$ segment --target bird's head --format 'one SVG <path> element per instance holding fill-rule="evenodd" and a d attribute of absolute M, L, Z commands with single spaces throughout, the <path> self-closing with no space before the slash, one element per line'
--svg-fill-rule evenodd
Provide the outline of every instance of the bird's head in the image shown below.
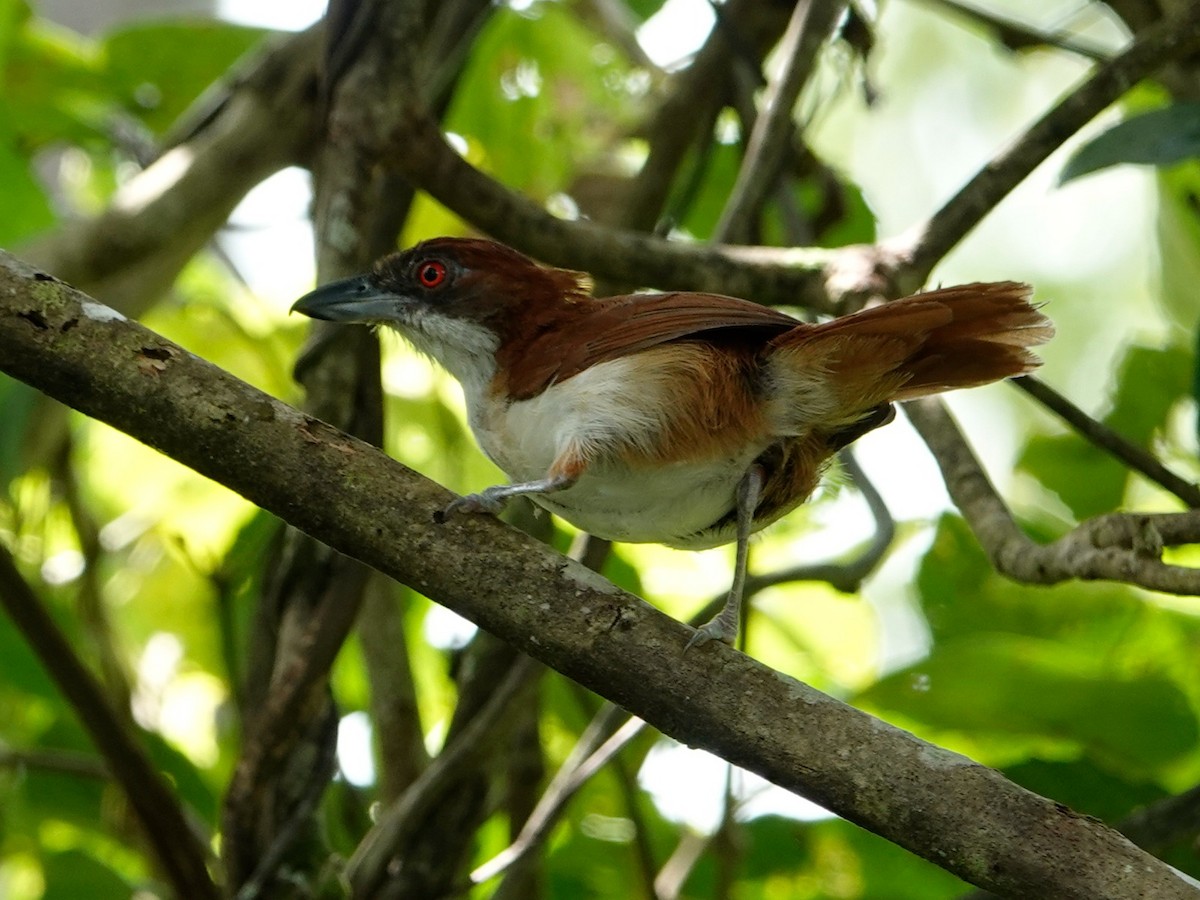
<path fill-rule="evenodd" d="M 329 283 L 297 300 L 291 311 L 333 322 L 393 326 L 417 348 L 439 361 L 461 381 L 477 378 L 502 345 L 535 331 L 541 322 L 588 293 L 586 276 L 566 270 L 543 267 L 505 245 L 482 239 L 436 238 L 379 259 L 369 273 Z"/>

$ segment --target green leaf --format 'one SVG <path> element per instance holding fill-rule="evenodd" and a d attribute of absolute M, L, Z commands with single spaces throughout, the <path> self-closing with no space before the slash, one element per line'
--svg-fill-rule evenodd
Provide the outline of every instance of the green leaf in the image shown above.
<path fill-rule="evenodd" d="M 110 90 L 122 105 L 133 111 L 154 131 L 160 133 L 173 123 L 202 92 L 225 73 L 236 60 L 261 41 L 270 31 L 214 20 L 178 20 L 154 22 L 138 22 L 109 32 L 101 46 L 107 60 L 106 74 Z"/>
<path fill-rule="evenodd" d="M 840 835 L 846 847 L 854 852 L 858 858 L 862 881 L 860 900 L 928 900 L 958 898 L 964 895 L 965 884 L 949 873 L 891 842 L 842 820 L 833 820 L 820 825 L 820 830 Z M 837 862 L 832 865 L 836 879 Z"/>
<path fill-rule="evenodd" d="M 111 869 L 92 856 L 79 850 L 67 850 L 46 857 L 43 861 L 45 884 L 42 900 L 110 900 L 126 900 L 135 894 L 132 886 Z"/>
<path fill-rule="evenodd" d="M 178 798 L 186 804 L 190 812 L 197 814 L 208 824 L 216 824 L 218 802 L 215 791 L 204 779 L 193 763 L 182 753 L 156 733 L 142 730 L 137 736 L 157 769 L 169 779 Z"/>
<path fill-rule="evenodd" d="M 1126 350 L 1115 378 L 1116 388 L 1112 408 L 1101 420 L 1132 443 L 1146 446 L 1166 423 L 1175 405 L 1192 393 L 1192 355 L 1187 349 L 1180 347 L 1156 348 L 1134 345 Z M 1026 446 L 1019 464 L 1057 494 L 1077 518 L 1083 519 L 1113 510 L 1121 505 L 1130 474 L 1129 469 L 1109 454 L 1072 432 L 1053 436 L 1034 436 Z"/>
<path fill-rule="evenodd" d="M 1109 454 L 1072 432 L 1053 436 L 1039 435 L 1030 439 L 1020 457 L 1019 464 L 1059 497 L 1077 519 L 1081 520 L 1117 509 L 1123 500 L 1130 472 L 1125 466 Z"/>
<path fill-rule="evenodd" d="M 1157 243 L 1163 307 L 1176 325 L 1189 332 L 1196 327 L 1197 308 L 1195 298 L 1195 286 L 1200 280 L 1200 255 L 1195 251 L 1200 245 L 1200 168 L 1200 162 L 1191 162 L 1157 172 L 1157 214 L 1153 238 Z"/>
<path fill-rule="evenodd" d="M 628 85 L 629 64 L 576 17 L 563 3 L 536 4 L 521 14 L 503 6 L 495 12 L 473 46 L 470 60 L 461 77 L 446 120 L 447 128 L 470 140 L 469 158 L 509 185 L 539 200 L 567 188 L 583 162 L 611 150 L 614 129 L 630 116 L 638 99 Z"/>
<path fill-rule="evenodd" d="M 805 823 L 777 815 L 763 815 L 743 824 L 747 850 L 739 871 L 740 877 L 756 880 L 766 878 L 781 871 L 794 871 L 799 868 L 811 866 L 814 862 L 809 835 L 809 826 Z"/>
<path fill-rule="evenodd" d="M 3 114 L 23 153 L 29 153 L 53 141 L 64 141 L 81 145 L 108 146 L 105 124 L 113 109 L 113 100 L 104 88 L 102 70 L 94 45 L 86 39 L 68 30 L 34 17 L 16 30 L 3 70 Z"/>
<path fill-rule="evenodd" d="M 1173 164 L 1200 155 L 1200 103 L 1181 103 L 1130 117 L 1091 140 L 1074 153 L 1062 171 L 1059 181 L 1061 185 L 1071 180 L 1115 165 L 1129 163 L 1161 166 Z"/>
<path fill-rule="evenodd" d="M 1179 347 L 1155 348 L 1135 345 L 1129 347 L 1119 366 L 1117 377 L 1117 389 L 1112 409 L 1104 418 L 1104 422 L 1128 439 L 1145 445 L 1164 424 L 1175 404 L 1190 395 L 1193 360 L 1190 348 Z"/>
<path fill-rule="evenodd" d="M 27 462 L 25 449 L 28 429 L 32 427 L 33 414 L 38 407 L 38 391 L 0 372 L 0 407 L 4 412 L 4 427 L 0 429 L 0 485 L 6 486 L 25 470 Z M 0 173 L 4 166 L 0 161 Z M 4 152 L 0 150 L 0 158 Z"/>
<path fill-rule="evenodd" d="M 0 217 L 0 246 L 12 246 L 37 233 L 49 229 L 55 220 L 49 201 L 30 168 L 29 161 L 18 151 L 16 137 L 4 126 L 5 112 L 0 103 L 0 182 L 4 187 L 5 214 Z M 8 409 L 0 400 L 0 408 Z"/>
<path fill-rule="evenodd" d="M 1100 756 L 1136 766 L 1156 767 L 1175 759 L 1195 747 L 1198 736 L 1196 722 L 1187 697 L 1174 681 L 1153 673 L 1130 676 L 1110 670 L 1095 654 L 1049 641 L 1013 635 L 981 634 L 943 643 L 925 660 L 887 677 L 862 693 L 858 701 L 942 729 L 966 733 L 1019 736 L 1074 742 Z"/>
<path fill-rule="evenodd" d="M 32 833 L 37 829 L 35 824 L 50 821 L 66 822 L 85 829 L 102 829 L 105 792 L 115 790 L 101 779 L 34 769 L 29 769 L 22 780 L 21 787 L 27 806 L 27 812 L 22 823 Z"/>

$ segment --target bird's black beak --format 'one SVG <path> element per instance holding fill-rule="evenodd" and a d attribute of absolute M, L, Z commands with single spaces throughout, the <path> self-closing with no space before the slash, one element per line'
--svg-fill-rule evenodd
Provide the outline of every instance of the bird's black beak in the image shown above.
<path fill-rule="evenodd" d="M 403 298 L 376 287 L 370 275 L 362 275 L 329 283 L 301 297 L 291 308 L 291 312 L 304 314 L 316 319 L 342 323 L 373 323 L 395 318 L 399 307 L 403 304 Z"/>

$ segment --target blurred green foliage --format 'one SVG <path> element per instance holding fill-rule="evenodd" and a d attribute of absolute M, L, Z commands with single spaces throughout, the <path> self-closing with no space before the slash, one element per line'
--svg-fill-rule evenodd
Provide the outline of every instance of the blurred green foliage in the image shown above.
<path fill-rule="evenodd" d="M 999 767 L 1030 788 L 1108 821 L 1200 781 L 1200 620 L 1194 603 L 1114 585 L 1071 583 L 1049 588 L 1018 586 L 997 576 L 960 517 L 949 511 L 902 522 L 899 558 L 853 600 L 816 585 L 780 588 L 764 604 L 771 629 L 752 628 L 751 652 L 937 742 Z M 279 528 L 273 518 L 108 428 L 73 415 L 65 429 L 40 433 L 48 408 L 36 395 L 0 376 L 0 533 L 85 661 L 115 663 L 132 687 L 131 715 L 144 745 L 202 828 L 210 832 L 239 745 L 231 698 L 244 671 L 245 638 L 264 583 L 261 564 Z M 146 21 L 88 39 L 56 27 L 12 0 L 0 4 L 0 243 L 10 246 L 100 206 L 139 158 L 264 32 L 214 21 Z M 637 127 L 663 74 L 641 71 L 563 2 L 498 11 L 476 45 L 446 119 L 472 161 L 539 201 L 567 194 L 589 176 L 619 177 L 642 152 Z M 105 898 L 158 890 L 127 811 L 71 711 L 13 627 L 0 623 L 0 897 Z M 766 814 L 723 833 L 683 886 L 683 896 L 709 896 L 733 864 L 739 900 L 953 898 L 965 887 L 937 868 L 841 820 Z M 1179 419 L 1194 413 L 1196 174 L 1183 166 L 1160 179 L 1162 290 L 1150 325 L 1123 309 L 1094 310 L 1095 316 L 1123 317 L 1130 336 L 1105 387 L 1104 421 L 1195 476 L 1195 436 Z M 690 828 L 670 819 L 637 780 L 638 768 L 656 739 L 645 734 L 610 768 L 584 787 L 547 848 L 544 872 L 549 897 L 630 897 L 644 891 L 646 853 L 661 867 Z M 304 328 L 246 289 L 218 253 L 192 262 L 178 285 L 147 317 L 148 325 L 279 397 L 297 399 L 289 374 Z M 1125 506 L 1173 510 L 1177 505 L 1073 433 L 1031 414 L 1022 416 L 1012 436 L 1023 526 L 1049 540 L 1079 519 Z M 390 341 L 385 372 L 389 453 L 454 489 L 477 488 L 500 477 L 473 447 L 452 382 Z M 843 173 L 798 180 L 767 212 L 762 239 L 782 242 L 786 218 L 798 212 L 823 224 L 811 238 L 827 246 L 874 240 L 877 220 L 863 190 Z M 727 551 L 689 557 L 652 548 L 619 549 L 605 573 L 629 589 L 670 582 L 679 594 L 654 598 L 683 618 L 724 586 Z M 400 588 L 422 715 L 435 746 L 454 705 L 453 647 L 428 640 L 436 613 L 426 599 Z M 700 239 L 711 233 L 737 173 L 741 137 L 725 134 L 690 162 L 692 186 L 675 227 Z M 560 765 L 596 707 L 595 700 L 552 674 L 541 691 L 543 748 L 550 771 Z M 331 850 L 348 856 L 369 826 L 375 786 L 338 781 L 325 797 L 322 816 Z M 848 515 L 838 491 L 774 530 L 754 551 L 762 558 L 812 558 L 805 537 L 830 517 Z M 370 690 L 353 636 L 335 668 L 334 690 L 343 713 L 367 710 Z M 449 213 L 422 199 L 405 229 L 408 238 L 465 230 Z M 109 644 L 86 625 L 79 604 L 89 590 L 99 597 L 113 630 Z M 908 621 L 907 644 L 888 662 L 878 630 L 898 614 Z M 477 836 L 480 863 L 505 846 L 508 833 L 496 817 Z M 41 754 L 64 754 L 95 769 L 66 771 Z M 643 21 L 663 4 L 627 1 L 632 17 Z M 1171 861 L 1200 876 L 1195 855 L 1183 852 Z M 721 785 L 697 784 L 696 793 L 720 795 Z M 1056 278 L 1073 277 L 1070 259 Z"/>

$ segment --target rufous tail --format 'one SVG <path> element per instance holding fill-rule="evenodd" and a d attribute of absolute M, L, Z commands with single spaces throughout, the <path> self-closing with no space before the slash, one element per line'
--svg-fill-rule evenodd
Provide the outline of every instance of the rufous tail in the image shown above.
<path fill-rule="evenodd" d="M 879 404 L 912 399 L 952 389 L 975 386 L 1029 373 L 1042 363 L 1030 348 L 1048 341 L 1055 332 L 1052 324 L 1031 301 L 1031 287 L 1015 282 L 969 284 L 929 291 L 781 336 L 774 343 L 773 363 L 787 371 L 787 380 L 823 387 L 831 396 L 830 415 L 817 415 L 827 424 L 854 421 Z"/>

